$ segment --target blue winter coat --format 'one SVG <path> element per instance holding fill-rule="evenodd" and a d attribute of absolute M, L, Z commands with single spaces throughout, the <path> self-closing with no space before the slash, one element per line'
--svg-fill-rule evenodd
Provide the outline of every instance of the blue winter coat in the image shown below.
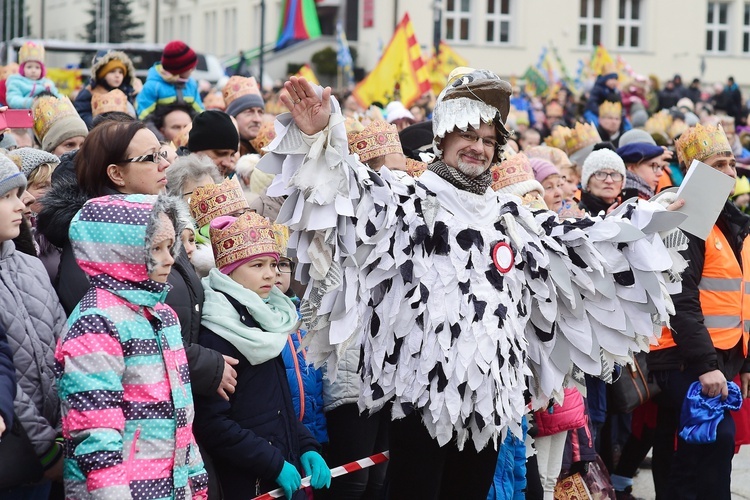
<path fill-rule="evenodd" d="M 6 84 L 7 89 L 6 94 L 7 105 L 13 109 L 31 109 L 34 97 L 47 90 L 57 97 L 59 97 L 55 84 L 49 78 L 41 78 L 38 80 L 32 80 L 18 74 L 13 74 L 8 77 Z"/>
<path fill-rule="evenodd" d="M 487 497 L 488 500 L 522 500 L 526 497 L 524 491 L 527 485 L 526 476 L 526 452 L 525 437 L 527 430 L 527 419 L 523 417 L 522 424 L 523 438 L 519 438 L 508 432 L 505 440 L 500 447 L 494 478 Z"/>
<path fill-rule="evenodd" d="M 15 370 L 12 357 L 12 351 L 9 345 L 5 329 L 0 322 L 0 413 L 5 423 L 6 429 L 12 428 L 13 424 L 13 418 L 14 400 L 16 393 L 16 379 Z"/>
<path fill-rule="evenodd" d="M 616 79 L 619 77 L 615 72 L 598 76 L 592 89 L 586 104 L 586 112 L 589 112 L 598 118 L 598 109 L 602 102 L 606 100 L 615 101 L 621 101 L 620 93 L 619 90 L 613 90 L 606 86 L 606 82 L 611 79 Z"/>
<path fill-rule="evenodd" d="M 146 81 L 136 100 L 136 110 L 138 118 L 142 120 L 152 113 L 158 105 L 166 105 L 178 102 L 183 102 L 190 106 L 198 113 L 202 112 L 204 108 L 198 89 L 198 84 L 194 78 L 189 78 L 185 83 L 170 83 L 164 79 L 160 63 L 156 63 L 149 70 Z"/>
<path fill-rule="evenodd" d="M 297 416 L 320 444 L 329 442 L 326 426 L 326 421 L 323 410 L 323 399 L 322 395 L 323 381 L 322 371 L 306 361 L 306 355 L 304 350 L 300 350 L 300 344 L 307 332 L 301 329 L 289 335 L 287 343 L 282 352 L 282 356 L 286 370 L 293 404 Z"/>
<path fill-rule="evenodd" d="M 300 461 L 301 455 L 308 451 L 320 451 L 320 446 L 305 426 L 300 422 L 295 413 L 283 360 L 281 355 L 258 365 L 253 365 L 228 341 L 202 326 L 199 344 L 240 360 L 235 367 L 237 374 L 237 385 L 228 402 L 216 394 L 210 397 L 196 396 L 196 415 L 194 430 L 202 452 L 207 453 L 213 460 L 225 500 L 243 500 L 279 487 L 275 481 L 281 471 L 285 461 L 294 465 L 303 477 L 304 473 Z M 247 326 L 258 327 L 252 317 L 242 313 L 243 307 L 236 300 L 227 296 Z M 299 490 L 294 496 L 294 500 L 305 499 L 305 491 Z"/>

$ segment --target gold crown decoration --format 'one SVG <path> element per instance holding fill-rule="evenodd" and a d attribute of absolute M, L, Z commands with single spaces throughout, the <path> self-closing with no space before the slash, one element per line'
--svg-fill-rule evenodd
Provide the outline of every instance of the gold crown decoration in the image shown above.
<path fill-rule="evenodd" d="M 272 226 L 277 246 L 278 246 L 278 251 L 281 256 L 286 256 L 287 252 L 289 237 L 289 230 L 287 226 L 282 224 L 274 223 Z"/>
<path fill-rule="evenodd" d="M 619 102 L 611 102 L 605 100 L 600 104 L 598 112 L 599 112 L 599 117 L 622 117 L 622 104 Z"/>
<path fill-rule="evenodd" d="M 675 147 L 679 163 L 687 168 L 689 168 L 693 160 L 697 159 L 702 162 L 714 155 L 721 153 L 727 153 L 731 154 L 732 150 L 721 124 L 704 126 L 699 123 L 685 131 L 679 139 L 675 141 Z"/>
<path fill-rule="evenodd" d="M 250 208 L 242 188 L 236 176 L 233 178 L 227 178 L 220 184 L 211 184 L 204 186 L 195 188 L 189 200 L 189 205 L 192 216 L 195 220 L 198 228 L 201 228 L 216 218 L 220 216 L 230 215 L 241 210 Z"/>
<path fill-rule="evenodd" d="M 274 125 L 274 122 L 267 122 L 262 124 L 256 137 L 249 142 L 255 150 L 262 156 L 265 154 L 264 147 L 271 143 L 276 136 Z"/>
<path fill-rule="evenodd" d="M 361 122 L 356 119 L 352 117 L 345 117 L 344 123 L 346 132 L 348 137 L 349 134 L 356 133 L 363 131 L 365 127 Z"/>
<path fill-rule="evenodd" d="M 43 137 L 45 136 L 55 121 L 68 116 L 78 116 L 78 113 L 68 97 L 62 96 L 59 98 L 52 96 L 41 96 L 34 100 L 32 105 L 32 109 L 34 120 L 34 132 L 37 139 L 41 142 Z"/>
<path fill-rule="evenodd" d="M 566 151 L 566 142 L 572 131 L 569 127 L 559 126 L 555 127 L 551 134 L 544 141 L 546 145 L 552 147 L 557 148 L 561 150 Z"/>
<path fill-rule="evenodd" d="M 595 126 L 588 123 L 577 123 L 575 127 L 566 138 L 566 145 L 564 150 L 569 157 L 575 153 L 589 146 L 592 146 L 602 141 L 602 140 Z"/>
<path fill-rule="evenodd" d="M 226 108 L 226 104 L 224 98 L 222 94 L 218 92 L 211 92 L 203 99 L 203 103 L 206 110 L 217 110 L 224 111 Z"/>
<path fill-rule="evenodd" d="M 45 50 L 43 45 L 30 41 L 29 42 L 24 43 L 20 49 L 18 54 L 19 62 L 22 66 L 25 62 L 34 61 L 44 64 Z"/>
<path fill-rule="evenodd" d="M 428 166 L 427 163 L 422 162 L 411 158 L 405 158 L 406 166 L 406 171 L 409 176 L 415 178 L 420 176 L 426 171 Z"/>
<path fill-rule="evenodd" d="M 210 227 L 209 234 L 217 268 L 221 269 L 228 265 L 262 254 L 280 254 L 273 227 L 268 219 L 254 212 L 248 212 L 241 215 L 229 225 L 223 228 Z"/>
<path fill-rule="evenodd" d="M 493 164 L 490 169 L 492 181 L 491 187 L 496 191 L 514 184 L 535 179 L 532 167 L 527 156 L 523 153 L 519 153 L 499 163 Z"/>
<path fill-rule="evenodd" d="M 360 161 L 365 162 L 377 157 L 392 153 L 403 153 L 396 125 L 388 123 L 382 120 L 375 120 L 367 126 L 364 130 L 349 137 L 349 147 L 351 154 L 355 153 L 359 155 Z"/>
<path fill-rule="evenodd" d="M 672 125 L 668 128 L 668 136 L 673 140 L 678 137 L 686 131 L 689 127 L 685 121 L 677 119 L 673 121 Z"/>
<path fill-rule="evenodd" d="M 189 133 L 192 128 L 192 122 L 187 124 L 182 130 L 172 141 L 172 143 L 176 149 L 182 147 L 187 147 L 189 140 Z"/>
<path fill-rule="evenodd" d="M 660 134 L 666 136 L 669 129 L 673 122 L 673 118 L 669 112 L 665 110 L 663 110 L 651 116 L 644 125 L 644 130 L 650 134 Z"/>
<path fill-rule="evenodd" d="M 548 161 L 560 169 L 564 167 L 572 167 L 573 165 L 566 153 L 561 148 L 545 145 L 540 145 L 529 148 L 523 152 L 530 158 L 540 158 Z"/>
<path fill-rule="evenodd" d="M 18 63 L 13 62 L 4 66 L 0 66 L 0 80 L 6 80 L 10 75 L 19 73 L 19 69 L 20 67 Z"/>
<path fill-rule="evenodd" d="M 92 115 L 95 116 L 110 112 L 119 112 L 128 113 L 128 99 L 125 93 L 118 89 L 114 89 L 105 93 L 92 93 L 91 103 Z"/>
<path fill-rule="evenodd" d="M 228 106 L 235 100 L 240 97 L 251 94 L 261 95 L 258 85 L 254 77 L 244 77 L 236 75 L 230 78 L 222 90 L 223 97 L 225 105 Z"/>
<path fill-rule="evenodd" d="M 736 128 L 735 117 L 727 115 L 717 115 L 717 116 L 725 132 L 725 133 L 730 132 L 735 132 Z"/>

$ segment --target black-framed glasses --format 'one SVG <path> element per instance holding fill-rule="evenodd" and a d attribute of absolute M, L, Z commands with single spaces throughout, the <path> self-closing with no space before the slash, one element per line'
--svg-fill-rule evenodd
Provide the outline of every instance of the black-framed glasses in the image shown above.
<path fill-rule="evenodd" d="M 150 162 L 159 165 L 162 160 L 166 160 L 168 155 L 167 151 L 159 151 L 157 152 L 126 159 L 122 162 L 132 163 L 137 162 Z"/>
<path fill-rule="evenodd" d="M 295 264 L 292 260 L 285 258 L 281 258 L 277 265 L 277 269 L 279 273 L 288 274 L 292 274 L 295 270 Z"/>
<path fill-rule="evenodd" d="M 619 172 L 614 172 L 596 171 L 593 175 L 597 180 L 602 181 L 606 180 L 608 176 L 615 182 L 619 182 L 623 180 L 623 175 Z"/>
<path fill-rule="evenodd" d="M 654 173 L 659 173 L 664 171 L 664 166 L 659 164 L 653 163 L 646 165 L 648 166 L 652 169 Z"/>
<path fill-rule="evenodd" d="M 487 137 L 482 137 L 473 131 L 467 130 L 466 132 L 460 131 L 458 135 L 464 140 L 468 142 L 475 143 L 479 140 L 483 141 L 482 142 L 483 146 L 494 149 L 498 145 L 497 141 L 491 138 Z"/>

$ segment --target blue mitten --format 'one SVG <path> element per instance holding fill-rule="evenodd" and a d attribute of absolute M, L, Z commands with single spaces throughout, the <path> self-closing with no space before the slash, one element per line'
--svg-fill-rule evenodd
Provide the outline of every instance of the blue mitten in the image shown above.
<path fill-rule="evenodd" d="M 305 472 L 305 474 L 311 476 L 311 485 L 314 489 L 329 488 L 331 481 L 331 472 L 324 459 L 316 451 L 307 451 L 301 457 L 301 463 Z"/>
<path fill-rule="evenodd" d="M 285 496 L 289 499 L 291 499 L 295 491 L 299 489 L 301 485 L 301 477 L 295 466 L 285 461 L 282 470 L 276 479 L 277 484 L 284 489 Z"/>

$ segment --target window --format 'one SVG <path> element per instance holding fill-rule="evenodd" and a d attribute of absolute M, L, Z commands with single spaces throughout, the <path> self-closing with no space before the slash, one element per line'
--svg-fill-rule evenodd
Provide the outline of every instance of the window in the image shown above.
<path fill-rule="evenodd" d="M 486 42 L 490 43 L 505 44 L 510 43 L 511 9 L 511 0 L 487 0 L 486 23 L 487 32 L 486 33 Z"/>
<path fill-rule="evenodd" d="M 750 4 L 744 4 L 743 27 L 743 47 L 742 49 L 743 53 L 750 53 Z"/>
<path fill-rule="evenodd" d="M 174 32 L 174 18 L 170 17 L 171 18 L 163 18 L 163 32 L 161 36 L 162 41 L 167 41 L 175 39 Z"/>
<path fill-rule="evenodd" d="M 728 50 L 728 38 L 729 26 L 728 24 L 729 4 L 721 2 L 708 2 L 706 41 L 706 51 L 710 53 L 726 53 Z"/>
<path fill-rule="evenodd" d="M 453 42 L 470 41 L 470 35 L 471 5 L 471 0 L 446 0 L 445 5 L 445 12 L 444 16 L 445 20 L 445 39 L 449 42 Z"/>
<path fill-rule="evenodd" d="M 602 38 L 603 8 L 603 0 L 580 0 L 579 31 L 579 46 L 584 47 L 596 46 L 601 44 Z"/>
<path fill-rule="evenodd" d="M 204 13 L 205 39 L 204 47 L 205 51 L 212 54 L 216 54 L 217 44 L 217 15 L 215 11 Z"/>
<path fill-rule="evenodd" d="M 179 18 L 179 38 L 183 40 L 192 38 L 191 19 L 191 15 L 181 15 Z"/>
<path fill-rule="evenodd" d="M 619 0 L 618 19 L 617 23 L 618 29 L 618 47 L 623 48 L 637 49 L 641 47 L 642 21 L 641 0 Z"/>
<path fill-rule="evenodd" d="M 223 53 L 228 54 L 237 50 L 237 8 L 229 8 L 224 10 L 224 48 Z"/>

